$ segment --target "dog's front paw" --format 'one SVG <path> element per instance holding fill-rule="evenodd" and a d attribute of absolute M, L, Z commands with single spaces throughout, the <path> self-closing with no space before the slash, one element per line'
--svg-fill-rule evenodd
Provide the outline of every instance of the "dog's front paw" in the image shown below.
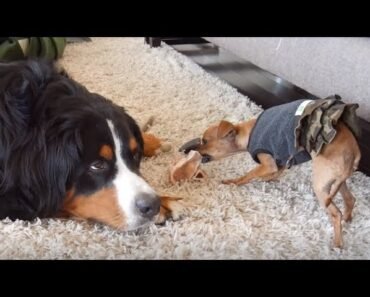
<path fill-rule="evenodd" d="M 161 198 L 161 202 L 160 211 L 155 221 L 156 224 L 164 224 L 166 220 L 171 219 L 175 221 L 181 219 L 184 215 L 188 214 L 190 206 L 192 205 L 188 202 L 185 202 L 183 198 L 174 197 L 162 196 Z"/>
<path fill-rule="evenodd" d="M 145 157 L 152 157 L 158 155 L 160 151 L 161 145 L 162 147 L 161 140 L 155 136 L 151 134 L 146 133 L 142 133 L 142 136 L 144 144 L 144 149 L 143 153 Z"/>

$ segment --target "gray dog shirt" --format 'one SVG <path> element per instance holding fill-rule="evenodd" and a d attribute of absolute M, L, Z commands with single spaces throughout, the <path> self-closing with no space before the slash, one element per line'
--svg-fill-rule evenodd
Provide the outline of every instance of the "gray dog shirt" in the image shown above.
<path fill-rule="evenodd" d="M 303 163 L 311 160 L 310 154 L 305 150 L 298 151 L 295 146 L 295 142 L 296 114 L 299 114 L 310 101 L 302 99 L 270 108 L 262 112 L 260 116 L 258 117 L 255 125 L 251 133 L 247 149 L 248 151 L 256 162 L 260 163 L 257 157 L 258 153 L 266 153 L 271 155 L 275 160 L 279 167 L 295 165 Z"/>

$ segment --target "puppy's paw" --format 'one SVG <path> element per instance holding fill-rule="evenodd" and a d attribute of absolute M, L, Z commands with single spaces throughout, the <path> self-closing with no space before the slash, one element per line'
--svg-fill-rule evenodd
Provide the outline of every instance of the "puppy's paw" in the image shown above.
<path fill-rule="evenodd" d="M 337 248 L 342 249 L 343 247 L 343 239 L 341 238 L 335 238 L 333 244 L 334 244 L 334 248 Z"/>
<path fill-rule="evenodd" d="M 238 185 L 239 185 L 240 180 L 238 179 L 230 179 L 228 180 L 222 180 L 222 184 L 229 185 L 233 184 Z"/>
<path fill-rule="evenodd" d="M 181 219 L 185 214 L 186 216 L 189 212 L 189 208 L 193 206 L 188 202 L 184 201 L 183 198 L 174 197 L 162 196 L 161 198 L 161 202 L 160 211 L 155 221 L 156 224 L 164 224 L 166 220 L 171 219 L 175 221 Z"/>
<path fill-rule="evenodd" d="M 348 223 L 352 221 L 352 213 L 346 212 L 345 212 L 343 217 L 344 221 Z"/>

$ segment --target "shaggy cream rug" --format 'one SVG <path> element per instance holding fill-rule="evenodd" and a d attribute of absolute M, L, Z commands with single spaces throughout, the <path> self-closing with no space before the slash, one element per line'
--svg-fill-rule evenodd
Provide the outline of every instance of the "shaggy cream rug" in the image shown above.
<path fill-rule="evenodd" d="M 153 187 L 163 194 L 182 196 L 196 205 L 189 215 L 177 222 L 168 221 L 165 226 L 154 226 L 135 232 L 118 232 L 97 224 L 49 219 L 31 222 L 0 220 L 0 258 L 5 259 L 357 259 L 370 258 L 370 179 L 357 171 L 348 184 L 357 198 L 352 224 L 344 224 L 344 250 L 332 249 L 333 230 L 325 211 L 320 207 L 312 191 L 310 181 L 311 171 L 310 162 L 290 170 L 278 181 L 269 183 L 259 182 L 240 187 L 219 184 L 222 179 L 236 177 L 243 174 L 255 164 L 247 153 L 202 166 L 211 178 L 207 181 L 193 181 L 171 186 L 168 181 L 168 169 L 178 147 L 186 141 L 199 135 L 211 123 L 225 118 L 235 122 L 247 119 L 260 113 L 261 109 L 230 86 L 207 73 L 188 59 L 166 45 L 161 48 L 151 48 L 144 44 L 143 38 L 94 38 L 92 43 L 71 44 L 67 48 L 62 63 L 72 76 L 92 91 L 100 93 L 125 107 L 132 116 L 141 124 L 151 116 L 155 116 L 150 131 L 173 145 L 173 151 L 143 161 L 142 171 Z M 337 205 L 344 206 L 340 198 Z"/>

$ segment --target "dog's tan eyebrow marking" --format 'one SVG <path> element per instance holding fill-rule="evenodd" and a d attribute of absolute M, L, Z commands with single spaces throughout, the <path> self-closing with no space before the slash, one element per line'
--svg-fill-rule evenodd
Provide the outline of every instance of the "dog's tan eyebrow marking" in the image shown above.
<path fill-rule="evenodd" d="M 133 137 L 131 137 L 129 141 L 129 147 L 132 152 L 135 152 L 137 149 L 138 145 L 136 139 Z"/>
<path fill-rule="evenodd" d="M 102 157 L 108 160 L 112 160 L 113 158 L 113 150 L 111 146 L 109 145 L 104 144 L 100 149 L 99 154 Z"/>

